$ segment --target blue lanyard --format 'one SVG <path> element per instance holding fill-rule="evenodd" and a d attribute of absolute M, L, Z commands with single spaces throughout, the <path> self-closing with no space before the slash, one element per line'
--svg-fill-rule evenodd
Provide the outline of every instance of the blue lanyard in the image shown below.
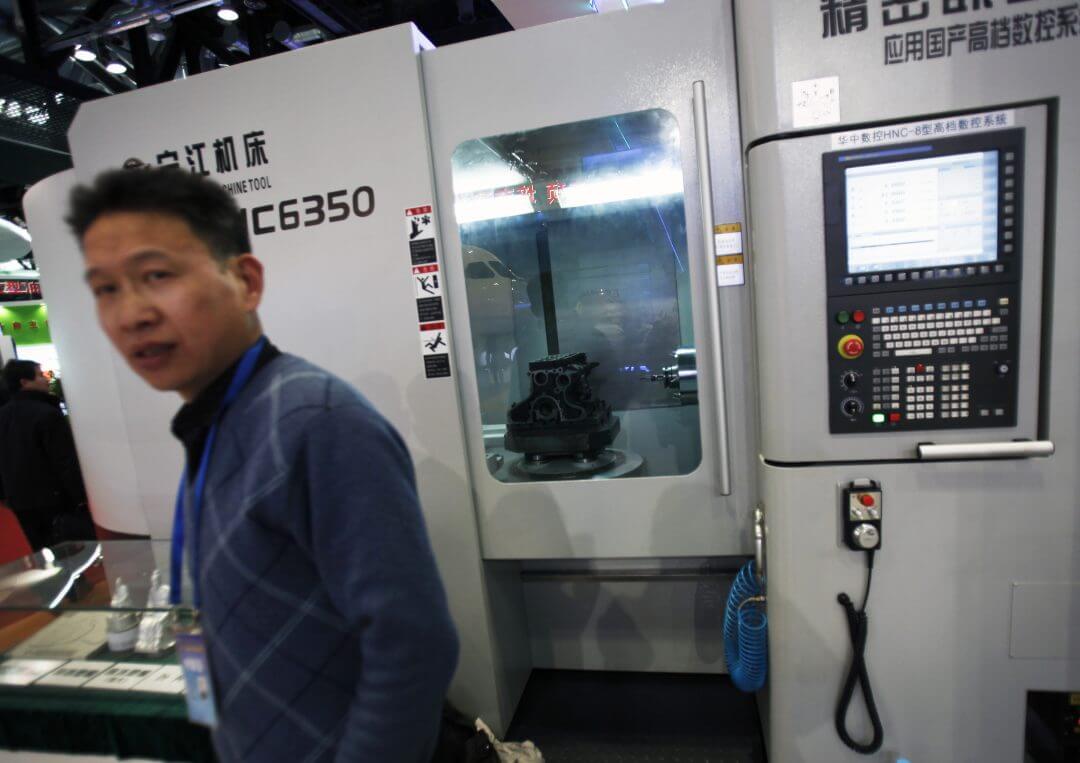
<path fill-rule="evenodd" d="M 203 498 L 210 460 L 219 424 L 227 408 L 235 401 L 254 373 L 257 360 L 266 343 L 266 337 L 261 338 L 246 351 L 239 363 L 220 407 L 216 413 L 203 447 L 192 495 L 193 529 L 192 577 L 195 608 L 200 608 L 201 596 L 199 581 L 199 538 Z M 170 601 L 174 606 L 180 603 L 186 527 L 185 520 L 185 480 L 188 469 L 186 464 L 181 477 L 175 506 L 170 565 Z"/>

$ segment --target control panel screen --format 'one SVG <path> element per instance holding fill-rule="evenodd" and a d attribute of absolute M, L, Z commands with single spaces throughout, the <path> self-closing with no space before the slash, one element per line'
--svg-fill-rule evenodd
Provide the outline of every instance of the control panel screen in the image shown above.
<path fill-rule="evenodd" d="M 989 150 L 851 167 L 844 170 L 848 272 L 854 274 L 911 269 L 961 266 L 996 261 L 998 254 L 998 150 Z"/>

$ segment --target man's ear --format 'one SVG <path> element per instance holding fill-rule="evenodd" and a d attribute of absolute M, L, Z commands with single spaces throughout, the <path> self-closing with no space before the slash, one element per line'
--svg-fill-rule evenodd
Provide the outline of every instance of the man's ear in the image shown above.
<path fill-rule="evenodd" d="M 253 312 L 260 304 L 264 289 L 265 281 L 264 267 L 260 260 L 251 253 L 244 253 L 230 260 L 229 267 L 241 283 L 245 308 Z"/>

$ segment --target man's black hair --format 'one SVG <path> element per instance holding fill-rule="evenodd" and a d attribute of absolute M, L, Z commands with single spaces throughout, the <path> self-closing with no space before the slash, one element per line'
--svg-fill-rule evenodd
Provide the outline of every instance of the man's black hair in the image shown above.
<path fill-rule="evenodd" d="M 3 381 L 9 393 L 13 395 L 21 391 L 22 387 L 21 381 L 33 381 L 36 377 L 40 367 L 38 363 L 28 360 L 12 359 L 7 362 L 3 368 L 2 373 Z"/>
<path fill-rule="evenodd" d="M 109 170 L 99 174 L 90 185 L 81 185 L 72 190 L 70 201 L 70 210 L 66 220 L 79 241 L 98 218 L 111 213 L 134 212 L 168 215 L 183 220 L 219 261 L 251 251 L 246 225 L 235 200 L 219 184 L 202 176 L 173 168 L 151 168 L 143 166 Z"/>

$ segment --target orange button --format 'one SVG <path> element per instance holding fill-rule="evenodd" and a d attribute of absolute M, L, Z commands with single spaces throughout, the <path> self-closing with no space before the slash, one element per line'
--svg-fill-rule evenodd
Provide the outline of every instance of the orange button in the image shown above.
<path fill-rule="evenodd" d="M 853 334 L 848 334 L 841 338 L 837 347 L 839 354 L 846 359 L 854 359 L 860 357 L 864 350 L 864 342 L 860 336 Z"/>

